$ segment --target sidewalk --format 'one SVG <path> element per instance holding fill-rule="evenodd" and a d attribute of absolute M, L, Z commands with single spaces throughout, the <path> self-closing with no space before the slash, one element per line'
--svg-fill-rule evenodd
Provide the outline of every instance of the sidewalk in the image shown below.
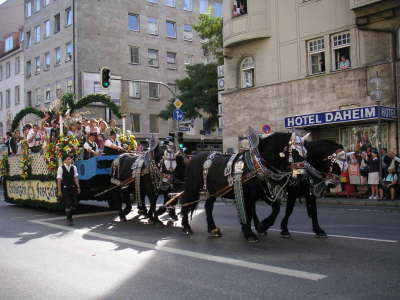
<path fill-rule="evenodd" d="M 366 199 L 353 198 L 341 197 L 324 197 L 326 198 L 321 198 L 317 199 L 317 203 L 320 204 L 342 205 L 357 206 L 371 206 L 392 207 L 400 207 L 400 200 L 398 199 L 394 201 L 385 201 L 387 200 L 382 201 Z"/>

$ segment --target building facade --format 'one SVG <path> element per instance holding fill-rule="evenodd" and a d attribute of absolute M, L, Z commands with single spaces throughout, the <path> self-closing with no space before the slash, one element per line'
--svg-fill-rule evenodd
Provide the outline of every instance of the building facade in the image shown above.
<path fill-rule="evenodd" d="M 149 137 L 149 133 L 156 133 L 163 137 L 177 128 L 177 124 L 171 120 L 165 121 L 159 118 L 158 114 L 166 107 L 173 95 L 166 87 L 153 83 L 139 83 L 132 80 L 152 81 L 165 83 L 175 91 L 174 80 L 186 77 L 185 67 L 190 64 L 201 63 L 205 60 L 202 54 L 200 39 L 192 28 L 200 13 L 205 13 L 210 5 L 216 15 L 222 14 L 222 1 L 194 0 L 171 0 L 101 1 L 93 0 L 81 1 L 25 0 L 25 60 L 27 71 L 25 91 L 28 104 L 35 106 L 46 105 L 66 92 L 72 92 L 80 98 L 90 94 L 107 94 L 120 106 L 122 111 L 126 116 L 126 128 L 132 131 L 139 138 Z M 99 71 L 104 65 L 111 69 L 112 77 L 110 89 L 101 89 Z M 99 104 L 90 106 L 90 117 L 101 117 L 108 120 L 111 116 L 107 108 Z M 203 129 L 201 120 L 196 120 L 192 138 L 199 138 L 199 130 Z"/>
<path fill-rule="evenodd" d="M 9 0 L 0 6 L 0 56 L 0 139 L 6 137 L 6 132 L 11 130 L 12 121 L 17 112 L 25 107 L 24 98 L 24 59 L 23 48 L 21 42 L 22 37 L 23 15 L 23 1 L 17 0 Z"/>
<path fill-rule="evenodd" d="M 222 98 L 224 128 L 223 132 L 224 150 L 237 150 L 239 142 L 249 124 L 260 132 L 283 131 L 301 128 L 312 132 L 314 138 L 330 139 L 343 144 L 348 150 L 358 150 L 369 143 L 377 147 L 380 139 L 382 146 L 396 151 L 398 146 L 396 117 L 397 97 L 394 86 L 395 73 L 393 67 L 396 57 L 393 48 L 392 36 L 383 32 L 366 30 L 357 26 L 353 0 L 296 0 L 280 1 L 276 0 L 258 1 L 233 0 L 224 2 L 223 14 L 224 22 L 225 89 Z M 369 5 L 373 2 L 381 2 L 380 6 L 384 1 L 358 1 L 360 5 Z M 377 104 L 386 108 L 377 109 Z"/>

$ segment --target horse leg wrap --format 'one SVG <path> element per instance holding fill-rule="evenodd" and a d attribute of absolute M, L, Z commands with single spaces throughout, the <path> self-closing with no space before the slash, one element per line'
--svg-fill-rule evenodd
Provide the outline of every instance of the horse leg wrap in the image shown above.
<path fill-rule="evenodd" d="M 241 179 L 242 177 L 244 164 L 242 160 L 240 160 L 235 163 L 234 170 L 234 184 L 233 182 L 234 187 L 235 201 L 238 214 L 240 221 L 241 224 L 247 224 L 247 216 L 244 203 L 243 194 L 243 189 Z"/>

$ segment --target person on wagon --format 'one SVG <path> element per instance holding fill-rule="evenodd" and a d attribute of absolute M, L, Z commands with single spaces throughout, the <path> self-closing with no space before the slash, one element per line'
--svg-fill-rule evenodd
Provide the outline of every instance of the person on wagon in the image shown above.
<path fill-rule="evenodd" d="M 105 141 L 104 146 L 104 154 L 107 155 L 114 155 L 119 154 L 123 152 L 125 152 L 125 150 L 117 138 L 117 136 L 116 132 L 112 131 L 110 133 L 110 137 Z"/>
<path fill-rule="evenodd" d="M 83 149 L 84 147 L 84 158 L 85 160 L 91 158 L 95 156 L 99 156 L 100 154 L 97 143 L 95 142 L 96 136 L 96 134 L 94 133 L 90 133 L 88 137 L 88 139 L 84 144 Z"/>

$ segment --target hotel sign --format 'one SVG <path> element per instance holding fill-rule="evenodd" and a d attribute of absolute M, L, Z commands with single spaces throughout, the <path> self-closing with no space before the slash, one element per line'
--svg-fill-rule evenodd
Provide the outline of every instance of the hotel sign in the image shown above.
<path fill-rule="evenodd" d="M 391 107 L 377 106 L 370 106 L 368 107 L 361 107 L 349 109 L 335 111 L 316 113 L 304 115 L 291 116 L 284 119 L 285 124 L 285 128 L 314 126 L 346 122 L 362 121 L 364 120 L 377 119 L 379 118 L 387 120 L 394 120 L 397 118 L 396 113 L 396 109 Z"/>

